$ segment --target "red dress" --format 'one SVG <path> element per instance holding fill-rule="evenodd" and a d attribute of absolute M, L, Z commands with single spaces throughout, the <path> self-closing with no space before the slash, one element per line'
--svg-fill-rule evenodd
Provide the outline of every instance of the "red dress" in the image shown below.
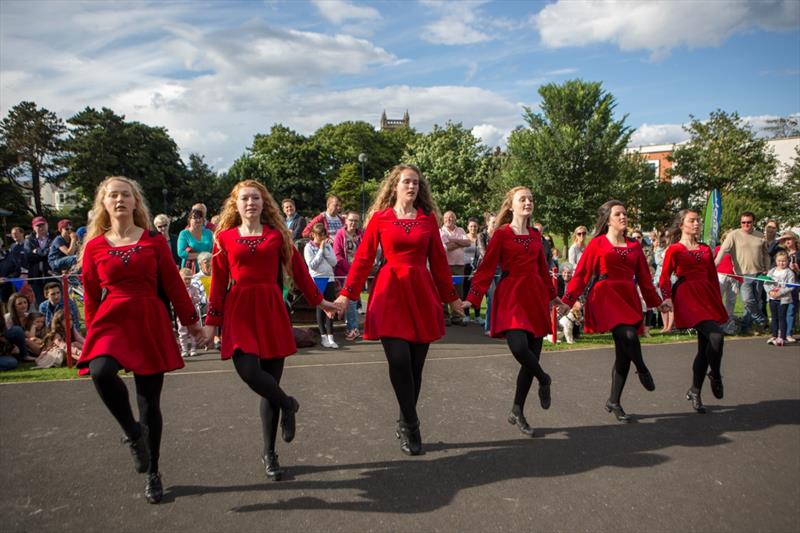
<path fill-rule="evenodd" d="M 364 284 L 372 269 L 378 246 L 381 245 L 385 263 L 378 271 L 368 302 L 365 323 L 364 339 L 375 340 L 385 337 L 395 337 L 414 343 L 429 343 L 444 336 L 444 317 L 441 303 L 454 301 L 459 298 L 455 291 L 435 215 L 425 213 L 419 208 L 415 219 L 398 219 L 392 207 L 373 214 L 366 228 L 341 294 L 352 300 L 358 300 Z"/>
<path fill-rule="evenodd" d="M 582 294 L 588 283 L 594 278 L 594 284 L 589 292 L 585 306 L 585 328 L 587 332 L 594 333 L 607 332 L 619 325 L 636 325 L 644 322 L 640 298 L 636 288 L 637 283 L 648 307 L 657 307 L 662 301 L 654 287 L 646 259 L 640 245 L 634 239 L 626 239 L 626 247 L 615 247 L 604 234 L 592 239 L 587 246 L 568 285 L 562 301 L 571 307 Z"/>
<path fill-rule="evenodd" d="M 474 275 L 467 299 L 477 310 L 494 276 L 498 262 L 502 271 L 502 276 L 496 287 L 491 306 L 491 337 L 503 337 L 504 332 L 515 329 L 528 331 L 536 337 L 543 337 L 552 332 L 549 311 L 549 302 L 557 296 L 544 254 L 541 235 L 538 231 L 528 226 L 529 235 L 516 235 L 508 224 L 498 227 L 491 238 L 486 253 Z"/>
<path fill-rule="evenodd" d="M 198 316 L 174 262 L 169 246 L 163 236 L 145 231 L 137 243 L 121 246 L 111 246 L 103 235 L 95 237 L 84 246 L 82 265 L 84 291 L 84 306 L 87 330 L 84 346 L 78 364 L 82 374 L 87 374 L 89 361 L 98 356 L 109 355 L 128 371 L 143 375 L 161 373 L 178 369 L 184 366 L 164 301 L 158 295 L 159 283 L 183 324 L 190 325 L 198 320 Z"/>
<path fill-rule="evenodd" d="M 220 232 L 217 236 L 213 251 L 211 292 L 206 325 L 222 326 L 221 358 L 230 359 L 237 349 L 264 359 L 281 358 L 291 355 L 297 351 L 290 319 L 282 294 L 281 254 L 283 239 L 281 233 L 274 229 L 264 226 L 261 236 L 240 236 L 237 226 Z M 316 306 L 324 299 L 309 274 L 304 261 L 294 247 L 291 263 L 293 280 L 310 304 Z"/>
<path fill-rule="evenodd" d="M 696 250 L 689 250 L 680 242 L 667 247 L 659 283 L 663 298 L 672 298 L 675 315 L 675 326 L 680 329 L 692 328 L 702 321 L 714 321 L 722 324 L 728 321 L 727 311 L 723 305 L 713 254 L 709 246 L 701 243 Z M 670 284 L 672 272 L 679 278 L 674 287 Z"/>

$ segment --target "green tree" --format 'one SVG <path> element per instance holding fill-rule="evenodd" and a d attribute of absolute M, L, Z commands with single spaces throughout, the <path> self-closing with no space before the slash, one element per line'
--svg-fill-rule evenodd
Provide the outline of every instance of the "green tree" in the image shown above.
<path fill-rule="evenodd" d="M 479 217 L 486 209 L 486 200 L 489 190 L 489 166 L 486 161 L 491 155 L 491 151 L 460 123 L 449 122 L 443 127 L 436 124 L 430 133 L 418 137 L 408 148 L 403 158 L 404 162 L 415 165 L 420 169 L 429 181 L 434 198 L 442 211 L 453 210 L 462 224 L 470 216 Z"/>
<path fill-rule="evenodd" d="M 67 179 L 72 188 L 79 192 L 84 201 L 82 208 L 88 208 L 92 203 L 97 185 L 106 177 L 112 175 L 123 175 L 139 182 L 151 209 L 173 215 L 179 215 L 185 198 L 175 192 L 185 191 L 186 169 L 179 155 L 177 145 L 164 128 L 148 126 L 138 122 L 126 122 L 123 116 L 116 115 L 112 110 L 105 108 L 99 111 L 92 108 L 87 108 L 67 120 L 72 127 L 65 145 L 67 153 L 59 162 L 67 169 Z M 165 203 L 163 190 L 167 191 Z"/>
<path fill-rule="evenodd" d="M 172 203 L 174 207 L 182 212 L 188 212 L 193 204 L 201 201 L 207 205 L 210 215 L 220 213 L 222 205 L 230 190 L 223 181 L 205 161 L 202 155 L 195 153 L 190 153 L 184 183 L 182 184 L 183 190 Z"/>
<path fill-rule="evenodd" d="M 776 158 L 769 148 L 766 139 L 757 138 L 755 133 L 735 112 L 730 114 L 718 109 L 711 113 L 708 120 L 701 121 L 692 116 L 690 124 L 684 128 L 690 135 L 690 141 L 677 148 L 670 158 L 674 162 L 670 175 L 680 196 L 682 207 L 702 208 L 709 192 L 715 189 L 728 196 L 734 195 L 750 199 L 750 211 L 769 213 L 771 206 L 780 201 L 781 192 L 774 183 L 778 165 Z M 723 216 L 730 211 L 723 200 Z"/>
<path fill-rule="evenodd" d="M 261 181 L 269 190 L 278 203 L 285 197 L 293 198 L 299 211 L 309 214 L 324 210 L 326 193 L 331 184 L 322 175 L 320 161 L 321 157 L 319 147 L 304 136 L 280 124 L 274 124 L 268 134 L 256 134 L 252 145 L 245 154 L 234 162 L 223 181 L 228 185 L 246 179 L 255 179 Z"/>
<path fill-rule="evenodd" d="M 533 216 L 552 231 L 561 235 L 565 243 L 574 228 L 581 224 L 589 226 L 596 208 L 609 199 L 614 190 L 613 183 L 617 180 L 625 148 L 633 131 L 625 124 L 626 116 L 614 121 L 615 98 L 602 89 L 601 83 L 571 80 L 561 84 L 547 84 L 538 89 L 541 97 L 540 114 L 526 107 L 523 116 L 527 126 L 512 132 L 508 142 L 509 160 L 504 172 L 503 185 L 525 185 L 530 187 L 537 201 Z"/>
<path fill-rule="evenodd" d="M 613 184 L 611 196 L 625 200 L 628 216 L 631 220 L 630 225 L 640 228 L 646 231 L 652 228 L 664 229 L 671 222 L 675 212 L 673 199 L 676 194 L 670 181 L 662 181 L 653 169 L 639 153 L 624 155 L 621 160 L 617 179 Z"/>
<path fill-rule="evenodd" d="M 61 119 L 54 113 L 44 108 L 38 108 L 34 102 L 23 101 L 12 108 L 7 116 L 0 123 L 0 144 L 3 148 L 4 170 L 3 175 L 10 185 L 18 189 L 18 193 L 23 190 L 32 192 L 34 204 L 34 214 L 44 214 L 41 196 L 41 188 L 44 181 L 56 181 L 60 174 L 60 168 L 56 161 L 63 148 L 63 136 L 66 132 L 66 127 Z M 30 184 L 24 183 L 30 180 Z"/>
<path fill-rule="evenodd" d="M 357 163 L 346 163 L 340 169 L 339 174 L 331 186 L 330 193 L 337 195 L 342 200 L 343 206 L 343 210 L 353 210 L 361 213 L 362 184 L 361 181 L 360 168 Z M 365 192 L 365 205 L 366 203 L 366 190 Z M 369 204 L 364 206 L 368 208 Z"/>

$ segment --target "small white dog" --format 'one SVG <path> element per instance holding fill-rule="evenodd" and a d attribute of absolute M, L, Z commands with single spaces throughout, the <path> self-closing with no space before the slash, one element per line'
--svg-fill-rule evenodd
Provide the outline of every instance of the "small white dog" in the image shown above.
<path fill-rule="evenodd" d="M 583 315 L 581 310 L 573 308 L 565 315 L 559 319 L 559 323 L 562 329 L 564 338 L 568 344 L 574 344 L 574 327 L 583 325 Z"/>

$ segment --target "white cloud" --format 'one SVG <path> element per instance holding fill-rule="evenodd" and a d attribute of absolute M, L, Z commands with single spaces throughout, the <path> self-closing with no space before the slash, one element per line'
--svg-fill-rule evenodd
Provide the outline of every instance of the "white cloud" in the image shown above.
<path fill-rule="evenodd" d="M 471 132 L 475 137 L 480 139 L 486 145 L 490 147 L 498 147 L 505 148 L 509 136 L 513 129 L 513 128 L 508 129 L 500 128 L 491 124 L 478 124 L 472 128 Z"/>
<path fill-rule="evenodd" d="M 372 7 L 360 6 L 344 0 L 312 0 L 312 2 L 317 8 L 325 19 L 335 24 L 339 25 L 346 21 L 353 20 L 378 21 L 382 19 L 378 10 Z"/>
<path fill-rule="evenodd" d="M 560 0 L 543 8 L 533 19 L 544 45 L 550 48 L 557 48 L 605 42 L 616 43 L 623 51 L 651 50 L 653 59 L 663 58 L 674 48 L 681 46 L 698 47 L 719 45 L 736 31 L 756 27 L 772 30 L 787 30 L 800 26 L 800 3 L 796 0 L 753 1 L 687 1 L 651 0 L 647 2 L 623 0 L 600 0 L 596 1 Z"/>
<path fill-rule="evenodd" d="M 478 43 L 493 40 L 492 36 L 478 29 L 485 26 L 488 19 L 484 20 L 478 16 L 477 10 L 485 1 L 454 1 L 432 0 L 421 0 L 421 4 L 432 9 L 440 15 L 439 19 L 425 26 L 421 36 L 423 40 L 436 44 L 453 45 L 461 45 Z"/>
<path fill-rule="evenodd" d="M 632 136 L 628 146 L 635 147 L 662 144 L 673 144 L 682 142 L 687 140 L 691 137 L 683 128 L 684 124 L 649 124 L 645 123 L 638 127 Z M 748 126 L 755 132 L 757 136 L 765 136 L 769 134 L 765 129 L 769 125 L 769 121 L 782 117 L 775 115 L 755 115 L 741 117 L 743 123 Z M 800 117 L 800 113 L 793 113 L 788 117 Z"/>

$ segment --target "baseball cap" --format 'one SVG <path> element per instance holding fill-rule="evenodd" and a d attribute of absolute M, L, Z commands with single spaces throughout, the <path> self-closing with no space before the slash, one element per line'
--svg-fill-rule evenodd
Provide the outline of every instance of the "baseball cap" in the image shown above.
<path fill-rule="evenodd" d="M 59 232 L 66 227 L 71 226 L 71 221 L 68 219 L 62 219 L 58 221 L 57 226 Z"/>
<path fill-rule="evenodd" d="M 37 216 L 32 219 L 32 228 L 34 228 L 37 226 L 41 224 L 46 224 L 47 220 L 42 216 Z"/>

